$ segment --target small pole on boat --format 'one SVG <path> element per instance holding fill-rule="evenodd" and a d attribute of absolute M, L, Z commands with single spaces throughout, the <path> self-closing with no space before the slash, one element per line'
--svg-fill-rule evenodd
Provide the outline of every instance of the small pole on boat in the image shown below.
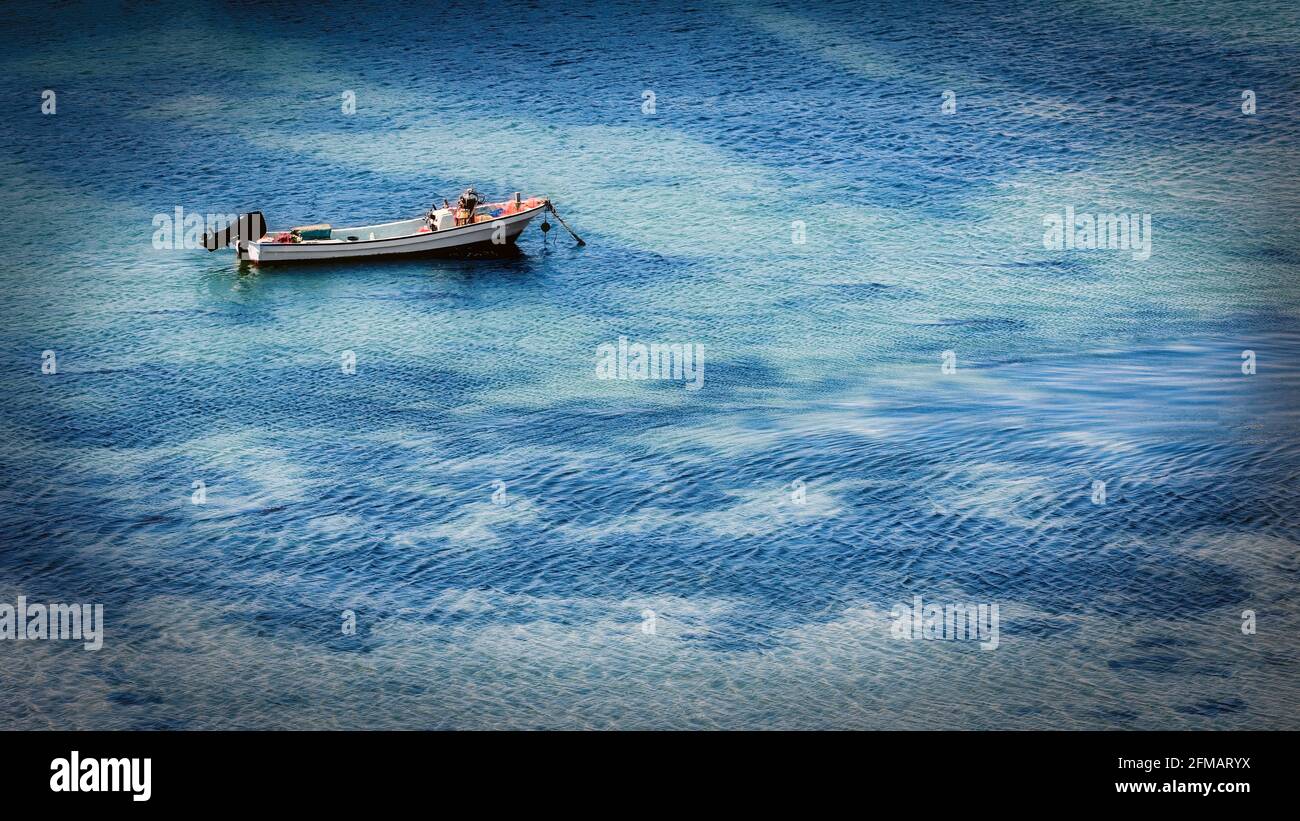
<path fill-rule="evenodd" d="M 556 217 L 558 222 L 573 236 L 579 246 L 585 246 L 586 244 L 567 224 L 558 213 L 550 200 L 546 200 L 546 208 Z"/>

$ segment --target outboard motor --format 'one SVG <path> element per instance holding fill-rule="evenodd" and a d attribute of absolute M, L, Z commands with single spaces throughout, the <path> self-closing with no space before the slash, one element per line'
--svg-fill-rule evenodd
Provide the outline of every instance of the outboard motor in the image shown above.
<path fill-rule="evenodd" d="M 203 245 L 207 250 L 212 251 L 235 244 L 242 256 L 246 243 L 258 241 L 266 232 L 266 224 L 262 212 L 254 211 L 249 213 L 239 214 L 236 221 L 212 232 L 203 234 Z"/>
<path fill-rule="evenodd" d="M 461 225 L 472 223 L 475 209 L 482 203 L 482 196 L 471 186 L 464 191 L 459 197 L 456 210 L 456 224 Z"/>

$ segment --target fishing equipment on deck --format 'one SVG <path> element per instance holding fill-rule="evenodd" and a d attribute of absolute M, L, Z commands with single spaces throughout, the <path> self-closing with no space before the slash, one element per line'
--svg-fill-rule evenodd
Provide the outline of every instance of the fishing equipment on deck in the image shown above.
<path fill-rule="evenodd" d="M 323 240 L 331 238 L 332 228 L 330 224 L 317 224 L 313 225 L 296 227 L 292 229 L 303 240 Z"/>

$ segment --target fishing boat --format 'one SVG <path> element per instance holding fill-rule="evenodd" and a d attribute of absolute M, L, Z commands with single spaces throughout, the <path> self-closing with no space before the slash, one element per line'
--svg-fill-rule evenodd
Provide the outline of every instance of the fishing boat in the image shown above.
<path fill-rule="evenodd" d="M 280 231 L 266 231 L 264 217 L 260 211 L 240 215 L 236 223 L 204 236 L 204 245 L 210 251 L 234 245 L 240 260 L 257 264 L 367 258 L 372 257 L 456 255 L 498 250 L 514 243 L 532 220 L 544 212 L 550 212 L 564 225 L 549 199 L 541 197 L 524 198 L 518 193 L 504 202 L 483 202 L 481 196 L 470 187 L 460 197 L 455 206 L 443 201 L 443 207 L 434 207 L 421 217 L 371 225 L 337 228 L 327 224 L 300 226 Z M 542 228 L 545 233 L 550 227 L 544 217 Z M 580 245 L 585 244 L 574 232 L 574 237 Z"/>

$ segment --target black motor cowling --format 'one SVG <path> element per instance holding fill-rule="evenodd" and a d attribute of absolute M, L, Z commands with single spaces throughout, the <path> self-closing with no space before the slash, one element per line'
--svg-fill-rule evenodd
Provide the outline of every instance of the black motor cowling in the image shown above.
<path fill-rule="evenodd" d="M 463 209 L 472 215 L 475 209 L 483 202 L 483 198 L 473 187 L 469 187 L 460 195 L 457 205 L 457 209 Z"/>
<path fill-rule="evenodd" d="M 266 224 L 262 212 L 258 211 L 238 215 L 237 221 L 212 232 L 203 234 L 203 245 L 207 250 L 212 251 L 234 244 L 258 241 L 266 232 Z"/>

